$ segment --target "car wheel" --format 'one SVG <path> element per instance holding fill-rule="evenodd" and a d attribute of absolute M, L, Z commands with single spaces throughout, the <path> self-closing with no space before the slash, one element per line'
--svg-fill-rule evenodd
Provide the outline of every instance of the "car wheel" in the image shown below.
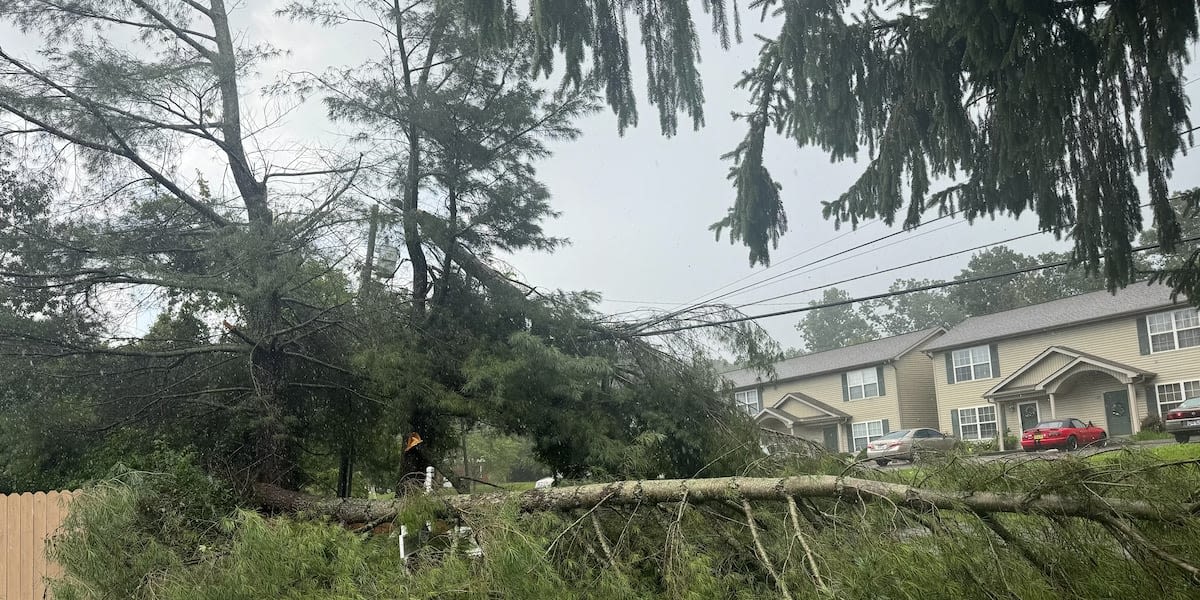
<path fill-rule="evenodd" d="M 1186 433 L 1175 433 L 1174 436 L 1176 441 L 1182 444 L 1190 442 L 1190 434 Z"/>
<path fill-rule="evenodd" d="M 1078 439 L 1073 435 L 1067 438 L 1065 449 L 1068 451 L 1076 450 L 1078 447 Z"/>
<path fill-rule="evenodd" d="M 1108 443 L 1108 438 L 1106 433 L 1101 433 L 1101 434 L 1096 443 L 1096 445 L 1102 448 L 1107 447 Z"/>
<path fill-rule="evenodd" d="M 876 459 L 876 464 L 881 467 L 884 467 L 888 465 L 890 461 L 887 459 Z"/>

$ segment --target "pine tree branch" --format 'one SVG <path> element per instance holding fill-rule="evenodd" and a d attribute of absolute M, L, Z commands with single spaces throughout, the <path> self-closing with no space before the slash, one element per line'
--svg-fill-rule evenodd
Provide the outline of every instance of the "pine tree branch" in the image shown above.
<path fill-rule="evenodd" d="M 780 478 L 715 478 L 707 479 L 626 481 L 505 493 L 443 497 L 448 509 L 460 512 L 482 510 L 513 502 L 524 512 L 569 510 L 596 506 L 599 502 L 614 506 L 648 503 L 681 502 L 685 494 L 691 504 L 724 502 L 737 497 L 757 502 L 786 502 L 788 497 L 833 499 L 856 504 L 880 502 L 922 510 L 955 510 L 981 514 L 1004 513 L 1075 517 L 1095 520 L 1116 517 L 1168 523 L 1188 518 L 1195 506 L 1172 502 L 1154 502 L 1105 497 L 1089 499 L 1052 495 L 1033 496 L 1015 493 L 930 490 L 907 485 L 828 475 L 809 475 Z M 311 512 L 347 522 L 365 522 L 399 508 L 399 500 L 325 499 L 261 483 L 255 490 L 264 507 L 295 512 Z"/>

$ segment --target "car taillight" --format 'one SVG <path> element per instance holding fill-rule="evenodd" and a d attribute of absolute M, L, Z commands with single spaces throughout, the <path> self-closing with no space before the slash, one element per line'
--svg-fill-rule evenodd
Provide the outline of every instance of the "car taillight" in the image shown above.
<path fill-rule="evenodd" d="M 1177 411 L 1170 411 L 1169 413 L 1168 411 L 1166 418 L 1169 419 L 1175 419 L 1182 418 L 1183 414 Z"/>

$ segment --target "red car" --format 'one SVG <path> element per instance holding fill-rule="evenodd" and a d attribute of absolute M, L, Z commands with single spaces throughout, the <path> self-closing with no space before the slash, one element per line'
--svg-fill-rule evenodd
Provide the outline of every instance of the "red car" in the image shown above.
<path fill-rule="evenodd" d="M 1107 442 L 1107 434 L 1103 429 L 1073 418 L 1062 418 L 1049 420 L 1038 423 L 1034 428 L 1024 431 L 1020 442 L 1023 449 L 1028 452 L 1053 448 L 1067 450 L 1073 450 L 1079 447 L 1093 445 L 1104 446 Z"/>

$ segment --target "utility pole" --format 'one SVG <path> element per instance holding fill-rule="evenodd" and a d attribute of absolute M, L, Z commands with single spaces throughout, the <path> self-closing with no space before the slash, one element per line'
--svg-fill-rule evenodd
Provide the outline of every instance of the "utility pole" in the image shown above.
<path fill-rule="evenodd" d="M 372 205 L 370 212 L 366 254 L 360 280 L 359 295 L 360 301 L 369 294 L 371 286 L 378 226 L 378 205 Z M 354 464 L 356 449 L 353 435 L 349 435 L 345 445 L 341 450 L 339 461 L 339 469 L 337 483 L 337 498 L 347 498 L 351 496 Z M 348 415 L 352 416 L 355 410 L 354 399 L 350 398 L 348 402 Z"/>

